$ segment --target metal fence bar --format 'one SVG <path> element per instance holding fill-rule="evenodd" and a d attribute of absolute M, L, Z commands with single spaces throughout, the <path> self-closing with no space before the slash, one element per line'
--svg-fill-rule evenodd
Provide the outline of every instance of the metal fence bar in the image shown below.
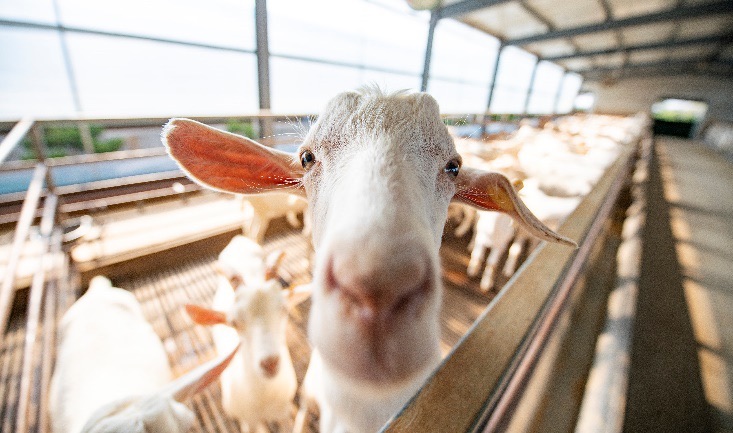
<path fill-rule="evenodd" d="M 32 118 L 24 118 L 17 122 L 5 138 L 0 145 L 0 163 L 6 160 L 10 154 L 27 134 L 35 122 Z"/>
<path fill-rule="evenodd" d="M 50 194 L 45 200 L 40 229 L 43 240 L 43 246 L 38 259 L 38 268 L 34 275 L 30 291 L 22 363 L 20 388 L 19 393 L 17 416 L 16 433 L 27 433 L 29 422 L 29 411 L 31 403 L 30 398 L 34 375 L 34 364 L 37 360 L 34 355 L 38 338 L 41 308 L 44 296 L 44 290 L 46 283 L 46 275 L 50 264 L 49 260 L 53 257 L 49 254 L 51 245 L 51 236 L 54 229 L 58 201 L 57 196 Z"/>
<path fill-rule="evenodd" d="M 34 172 L 33 177 L 24 201 L 16 228 L 4 279 L 0 288 L 0 337 L 4 340 L 6 327 L 9 317 L 15 291 L 15 280 L 17 267 L 31 226 L 33 222 L 40 198 L 43 191 L 44 179 L 48 170 L 46 166 L 42 164 L 38 164 Z"/>

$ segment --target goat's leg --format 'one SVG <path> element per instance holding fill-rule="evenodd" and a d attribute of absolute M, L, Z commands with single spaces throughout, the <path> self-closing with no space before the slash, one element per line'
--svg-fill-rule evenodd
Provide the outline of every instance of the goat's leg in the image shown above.
<path fill-rule="evenodd" d="M 299 220 L 296 212 L 292 211 L 287 211 L 286 214 L 286 219 L 289 224 L 294 228 L 297 228 L 301 226 L 300 220 Z"/>
<path fill-rule="evenodd" d="M 460 223 L 456 228 L 454 232 L 455 236 L 460 238 L 464 236 L 470 229 L 473 225 L 476 214 L 472 209 L 463 209 L 463 219 Z"/>
<path fill-rule="evenodd" d="M 486 245 L 477 242 L 474 246 L 472 251 L 470 260 L 467 268 L 467 272 L 468 276 L 473 277 L 477 276 L 481 270 L 481 266 L 484 262 L 484 254 L 486 250 Z"/>

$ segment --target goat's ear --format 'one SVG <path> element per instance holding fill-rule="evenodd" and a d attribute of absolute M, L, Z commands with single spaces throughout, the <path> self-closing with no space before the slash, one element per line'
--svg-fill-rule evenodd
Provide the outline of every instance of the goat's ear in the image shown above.
<path fill-rule="evenodd" d="M 294 287 L 292 286 L 286 290 L 282 291 L 286 298 L 286 302 L 288 309 L 293 309 L 306 300 L 310 297 L 312 293 L 312 289 L 311 284 L 303 284 Z"/>
<path fill-rule="evenodd" d="M 304 172 L 293 155 L 264 146 L 247 138 L 219 130 L 189 119 L 170 119 L 163 129 L 161 138 L 171 156 L 190 178 L 208 188 L 231 193 L 254 194 L 279 189 L 289 189 L 289 192 L 304 195 L 300 180 Z"/>
<path fill-rule="evenodd" d="M 277 277 L 278 270 L 285 256 L 285 251 L 275 251 L 267 256 L 265 263 L 265 280 L 269 280 Z"/>
<path fill-rule="evenodd" d="M 207 325 L 226 324 L 228 323 L 225 312 L 223 312 L 210 309 L 191 304 L 186 304 L 185 308 L 188 314 L 195 323 L 202 325 Z"/>
<path fill-rule="evenodd" d="M 235 355 L 241 344 L 240 342 L 233 350 L 194 369 L 170 383 L 163 391 L 165 394 L 170 396 L 178 402 L 182 402 L 204 389 L 219 377 L 219 376 L 227 367 Z"/>
<path fill-rule="evenodd" d="M 553 231 L 536 218 L 521 200 L 509 180 L 504 176 L 498 173 L 488 172 L 465 167 L 460 170 L 457 180 L 457 190 L 452 200 L 468 204 L 482 210 L 503 212 L 509 215 L 531 234 L 541 239 L 577 247 L 574 241 Z"/>

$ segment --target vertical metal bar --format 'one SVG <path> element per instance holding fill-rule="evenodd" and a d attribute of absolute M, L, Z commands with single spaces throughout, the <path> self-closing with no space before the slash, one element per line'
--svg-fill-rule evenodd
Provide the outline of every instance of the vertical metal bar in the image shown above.
<path fill-rule="evenodd" d="M 496 61 L 494 65 L 493 75 L 491 80 L 489 94 L 487 104 L 487 112 L 491 114 L 491 105 L 493 98 L 499 66 L 501 55 L 504 48 L 503 42 L 501 42 L 498 48 L 497 53 Z"/>
<path fill-rule="evenodd" d="M 559 104 L 562 93 L 566 84 L 566 79 L 567 73 L 568 72 L 564 73 L 560 83 L 558 86 L 553 107 L 553 114 L 558 114 L 559 112 Z"/>
<path fill-rule="evenodd" d="M 525 100 L 524 109 L 524 114 L 528 114 L 528 109 L 531 97 L 534 90 L 534 83 L 536 76 L 537 69 L 541 59 L 538 58 L 533 68 L 530 80 L 530 86 L 529 86 Z"/>
<path fill-rule="evenodd" d="M 38 164 L 34 172 L 32 180 L 27 192 L 16 228 L 10 254 L 3 281 L 0 287 L 0 336 L 5 344 L 5 332 L 9 317 L 15 293 L 15 280 L 19 261 L 27 239 L 30 227 L 35 217 L 35 214 L 43 188 L 44 177 L 48 169 L 42 164 Z"/>
<path fill-rule="evenodd" d="M 46 166 L 46 145 L 43 127 L 39 124 L 36 124 L 31 131 L 31 140 L 38 162 Z M 45 177 L 46 187 L 51 191 L 55 191 L 55 185 L 52 178 L 51 169 L 46 168 Z"/>
<path fill-rule="evenodd" d="M 256 43 L 256 49 L 258 73 L 258 83 L 259 105 L 260 111 L 269 111 L 271 107 L 271 101 L 269 67 L 269 51 L 268 32 L 267 9 L 267 0 L 255 0 L 255 21 Z M 269 137 L 273 136 L 272 123 L 271 119 L 260 119 L 260 138 Z"/>
<path fill-rule="evenodd" d="M 432 58 L 432 51 L 434 35 L 437 24 L 440 18 L 440 13 L 439 9 L 433 9 L 431 13 L 427 39 L 426 48 L 422 78 L 420 90 L 423 92 L 427 91 L 429 79 L 431 58 Z"/>
<path fill-rule="evenodd" d="M 77 125 L 80 135 L 84 150 L 86 154 L 94 154 L 95 150 L 92 136 L 89 123 L 85 122 L 78 122 Z"/>
<path fill-rule="evenodd" d="M 57 196 L 51 193 L 45 200 L 40 229 L 43 240 L 43 246 L 38 258 L 38 268 L 33 278 L 30 292 L 21 372 L 17 415 L 16 433 L 28 433 L 31 388 L 33 383 L 33 365 L 36 361 L 35 352 L 40 320 L 40 314 L 46 280 L 46 274 L 49 266 L 51 235 L 55 225 L 55 213 L 57 206 Z"/>
<path fill-rule="evenodd" d="M 59 27 L 59 35 L 62 54 L 72 96 L 75 110 L 77 115 L 81 114 L 81 101 L 79 96 L 77 82 L 74 69 L 70 57 L 68 46 L 66 39 L 66 34 L 61 21 L 61 17 L 58 0 L 53 0 L 53 5 L 56 23 Z"/>

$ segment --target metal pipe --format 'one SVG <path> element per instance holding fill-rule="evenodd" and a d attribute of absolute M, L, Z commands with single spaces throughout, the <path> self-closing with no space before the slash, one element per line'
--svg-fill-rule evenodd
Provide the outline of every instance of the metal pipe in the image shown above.
<path fill-rule="evenodd" d="M 427 89 L 429 82 L 430 65 L 432 57 L 432 50 L 435 30 L 440 19 L 440 14 L 438 10 L 433 10 L 431 14 L 428 32 L 422 77 L 420 90 L 424 93 Z"/>
<path fill-rule="evenodd" d="M 20 259 L 29 231 L 31 225 L 34 219 L 39 200 L 43 189 L 44 179 L 47 172 L 47 167 L 42 164 L 38 164 L 34 172 L 33 177 L 24 201 L 16 228 L 8 262 L 5 272 L 4 278 L 0 287 L 0 337 L 5 343 L 5 333 L 15 293 L 15 282 L 17 269 Z"/>
<path fill-rule="evenodd" d="M 269 71 L 269 51 L 268 32 L 267 9 L 267 0 L 255 0 L 255 16 L 256 48 L 258 80 L 259 107 L 261 111 L 269 111 L 271 107 L 270 80 Z M 260 138 L 271 137 L 273 134 L 272 122 L 267 119 L 260 120 Z"/>
<path fill-rule="evenodd" d="M 25 117 L 15 124 L 11 130 L 0 144 L 0 163 L 4 162 L 12 151 L 23 139 L 34 124 L 34 120 L 29 117 Z"/>

